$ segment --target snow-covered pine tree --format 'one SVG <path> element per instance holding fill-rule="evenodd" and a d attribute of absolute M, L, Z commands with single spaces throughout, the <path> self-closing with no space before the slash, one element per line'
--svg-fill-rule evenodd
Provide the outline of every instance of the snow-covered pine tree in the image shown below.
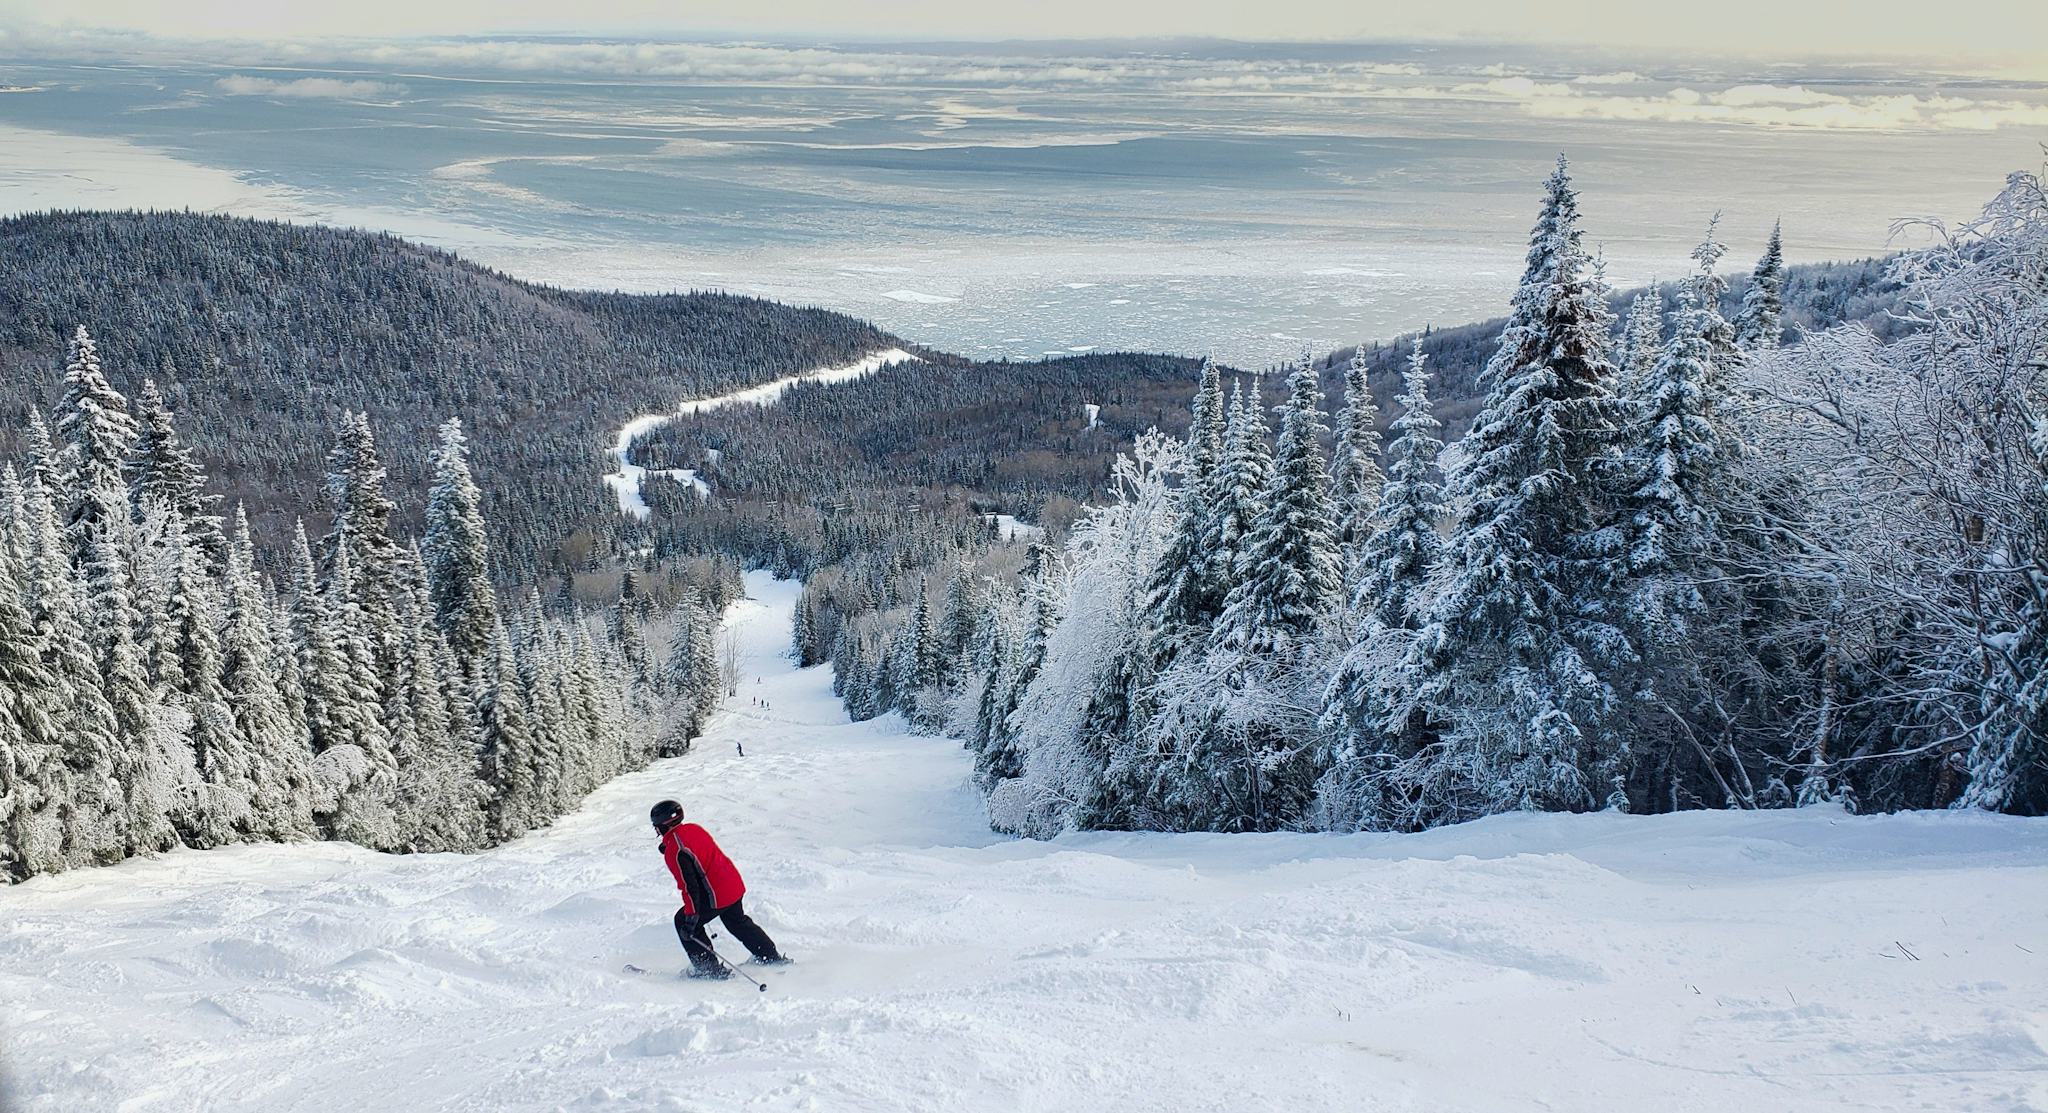
<path fill-rule="evenodd" d="M 1387 628 L 1415 628 L 1422 613 L 1428 576 L 1442 557 L 1443 543 L 1438 528 L 1448 509 L 1438 476 L 1442 423 L 1435 418 L 1428 390 L 1429 374 L 1419 338 L 1414 343 L 1404 375 L 1404 393 L 1398 400 L 1402 413 L 1389 426 L 1396 437 L 1389 451 L 1389 473 L 1361 559 L 1361 575 L 1352 600 L 1354 609 L 1368 611 L 1372 619 Z"/>
<path fill-rule="evenodd" d="M 1329 478 L 1320 440 L 1328 431 L 1321 417 L 1319 385 L 1313 363 L 1306 360 L 1288 377 L 1290 391 L 1269 470 L 1247 452 L 1242 470 L 1232 468 L 1233 477 L 1268 470 L 1266 489 L 1256 497 L 1255 514 L 1234 565 L 1238 573 L 1210 641 L 1212 650 L 1226 650 L 1287 667 L 1319 641 L 1341 598 L 1342 573 L 1338 542 L 1338 516 L 1332 505 Z"/>
<path fill-rule="evenodd" d="M 354 544 L 341 524 L 333 536 L 333 557 L 328 579 L 321 592 L 325 639 L 331 644 L 336 683 L 326 713 L 333 733 L 315 758 L 315 776 L 336 803 L 326 822 L 332 836 L 380 850 L 399 849 L 404 843 L 392 802 L 397 788 L 397 765 L 384 715 L 385 685 L 377 673 L 374 633 L 358 600 L 375 594 L 360 587 L 353 565 Z"/>
<path fill-rule="evenodd" d="M 68 867 L 111 863 L 126 855 L 127 806 L 115 768 L 120 739 L 114 712 L 102 686 L 102 675 L 86 634 L 77 575 L 71 565 L 61 519 L 62 494 L 45 430 L 32 412 L 29 430 L 30 465 L 24 506 L 28 556 L 26 597 L 43 661 L 52 674 L 64 750 L 63 770 L 66 789 L 58 811 L 63 823 L 63 863 Z"/>
<path fill-rule="evenodd" d="M 975 774 L 977 780 L 985 789 L 1022 773 L 1023 755 L 1017 746 L 1016 712 L 1043 663 L 1047 640 L 1063 615 L 1065 576 L 1059 557 L 1042 541 L 1034 541 L 1029 545 L 1022 595 L 1023 624 L 1010 648 L 1010 654 L 1000 682 L 1001 692 L 995 705 L 989 741 L 977 757 Z"/>
<path fill-rule="evenodd" d="M 434 479 L 428 501 L 423 548 L 426 575 L 438 625 L 455 656 L 465 680 L 474 680 L 495 655 L 491 642 L 499 620 L 497 603 L 489 572 L 489 545 L 480 505 L 481 495 L 468 467 L 466 439 L 459 419 L 451 418 L 440 427 L 440 444 L 434 456 Z"/>
<path fill-rule="evenodd" d="M 1623 324 L 1616 357 L 1618 392 L 1626 396 L 1638 396 L 1642 392 L 1640 386 L 1655 368 L 1662 355 L 1665 310 L 1665 301 L 1662 286 L 1653 282 L 1633 298 Z"/>
<path fill-rule="evenodd" d="M 1230 579 L 1218 578 L 1207 543 L 1216 525 L 1218 479 L 1224 453 L 1230 414 L 1239 403 L 1234 399 L 1227 410 L 1218 369 L 1213 358 L 1205 359 L 1195 396 L 1183 456 L 1173 538 L 1150 577 L 1148 587 L 1155 669 L 1166 667 L 1186 647 L 1200 643 L 1221 609 Z"/>
<path fill-rule="evenodd" d="M 1634 658 L 1622 626 L 1620 574 L 1605 537 L 1617 514 L 1608 488 L 1623 412 L 1611 393 L 1614 370 L 1605 358 L 1609 320 L 1581 242 L 1577 201 L 1561 156 L 1531 238 L 1528 264 L 1495 355 L 1482 374 L 1487 400 L 1450 464 L 1447 485 L 1460 514 L 1446 554 L 1447 579 L 1418 642 L 1421 683 L 1415 697 L 1440 732 L 1440 743 L 1422 756 L 1408 795 L 1416 804 L 1407 822 L 1433 825 L 1506 809 L 1587 810 L 1620 798 L 1627 741 L 1609 728 L 1617 695 L 1611 679 Z"/>
<path fill-rule="evenodd" d="M 640 590 L 638 578 L 632 570 L 622 573 L 619 598 L 608 621 L 607 633 L 619 656 L 636 692 L 652 688 L 656 683 L 656 671 L 646 643 L 644 629 L 646 602 Z"/>
<path fill-rule="evenodd" d="M 252 830 L 256 772 L 251 753 L 234 715 L 223 680 L 224 655 L 219 635 L 223 607 L 206 566 L 208 558 L 191 539 L 173 533 L 177 574 L 171 600 L 172 628 L 175 632 L 182 710 L 190 722 L 185 734 L 196 779 L 182 786 L 173 815 L 184 843 L 201 849 L 241 841 Z"/>
<path fill-rule="evenodd" d="M 1354 582 L 1363 545 L 1371 532 L 1385 479 L 1380 462 L 1381 439 L 1378 427 L 1378 410 L 1370 387 L 1365 344 L 1358 344 L 1344 376 L 1344 403 L 1335 416 L 1331 468 L 1331 499 L 1336 512 L 1338 544 L 1345 557 L 1346 584 Z"/>
<path fill-rule="evenodd" d="M 348 603 L 354 608 L 353 628 L 359 630 L 379 692 L 389 687 L 399 662 L 401 630 L 398 614 L 402 548 L 391 535 L 390 520 L 397 507 L 384 493 L 385 473 L 366 414 L 349 412 L 342 416 L 335 444 L 329 455 L 326 481 L 333 512 L 332 525 L 321 546 L 331 574 L 341 546 L 349 549 Z M 330 614 L 338 614 L 338 600 L 330 599 Z"/>
<path fill-rule="evenodd" d="M 1300 712 L 1323 687 L 1322 663 L 1343 587 L 1338 525 L 1321 445 L 1324 434 L 1318 380 L 1312 361 L 1306 360 L 1289 377 L 1289 392 L 1266 489 L 1238 564 L 1238 575 L 1211 636 L 1201 685 L 1211 705 L 1189 760 L 1209 795 L 1203 826 L 1224 830 L 1276 830 L 1297 819 L 1306 807 L 1317 776 L 1309 716 Z"/>
<path fill-rule="evenodd" d="M 6 544 L 0 546 L 0 879 L 15 880 L 64 868 L 64 817 L 70 785 L 64 766 L 65 751 L 57 677 L 39 654 L 39 638 L 26 601 L 25 584 L 17 558 L 17 531 L 26 524 L 25 502 L 11 465 L 4 476 L 9 501 Z"/>
<path fill-rule="evenodd" d="M 136 438 L 136 429 L 125 399 L 109 383 L 101 367 L 96 344 L 82 326 L 76 330 L 67 351 L 63 393 L 56 411 L 55 431 L 65 444 L 58 463 L 61 473 L 58 488 L 70 501 L 64 506 L 66 533 L 72 561 L 83 567 L 92 543 L 104 536 L 114 547 L 109 554 L 126 557 L 119 548 L 130 513 L 125 467 Z"/>
<path fill-rule="evenodd" d="M 205 472 L 179 438 L 172 415 L 154 379 L 145 379 L 137 396 L 135 410 L 137 430 L 133 466 L 135 497 L 139 508 L 153 501 L 171 509 L 187 540 L 195 544 L 206 559 L 209 573 L 223 568 L 228 553 L 222 518 L 217 512 L 219 497 L 208 492 Z"/>
<path fill-rule="evenodd" d="M 1764 252 L 1753 270 L 1751 284 L 1745 292 L 1735 325 L 1735 341 L 1745 353 L 1768 351 L 1779 347 L 1783 329 L 1783 288 L 1785 273 L 1781 235 L 1781 222 L 1776 222 Z"/>
<path fill-rule="evenodd" d="M 489 790 L 485 810 L 492 842 L 507 842 L 540 825 L 551 810 L 542 757 L 530 728 L 525 700 L 519 697 L 520 675 L 511 637 L 502 627 L 493 632 L 491 666 L 478 678 L 476 702 L 484 740 L 481 756 L 482 775 Z"/>
<path fill-rule="evenodd" d="M 254 548 L 246 512 L 238 505 L 226 561 L 226 614 L 222 640 L 222 682 L 238 731 L 247 747 L 252 768 L 251 831 L 255 837 L 275 841 L 294 841 L 314 836 L 309 741 L 302 727 L 292 722 L 292 710 L 276 666 L 285 657 L 276 642 L 276 622 L 270 597 L 256 570 Z"/>
<path fill-rule="evenodd" d="M 1318 786 L 1312 821 L 1319 827 L 1344 831 L 1391 825 L 1385 779 L 1398 762 L 1414 757 L 1415 739 L 1406 722 L 1387 722 L 1417 683 L 1410 666 L 1413 634 L 1426 612 L 1428 579 L 1443 557 L 1443 543 L 1437 527 L 1447 508 L 1437 474 L 1441 424 L 1433 415 L 1425 359 L 1419 337 L 1411 350 L 1389 452 L 1388 479 L 1361 557 L 1359 578 L 1350 600 L 1354 639 L 1325 692 L 1321 726 L 1326 738 L 1325 772 Z"/>

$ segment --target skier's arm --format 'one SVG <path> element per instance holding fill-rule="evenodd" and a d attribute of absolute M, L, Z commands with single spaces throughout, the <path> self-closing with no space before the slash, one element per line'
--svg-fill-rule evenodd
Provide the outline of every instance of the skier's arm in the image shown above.
<path fill-rule="evenodd" d="M 681 881 L 683 890 L 688 899 L 690 913 L 699 920 L 707 919 L 716 911 L 708 878 L 696 856 L 678 842 L 673 853 L 674 869 Z"/>

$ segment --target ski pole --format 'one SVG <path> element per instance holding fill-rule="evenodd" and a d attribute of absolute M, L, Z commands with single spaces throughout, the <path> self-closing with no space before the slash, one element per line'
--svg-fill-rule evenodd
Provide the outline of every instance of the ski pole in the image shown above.
<path fill-rule="evenodd" d="M 759 992 L 766 992 L 768 987 L 764 984 L 741 970 L 722 955 L 713 945 L 710 949 L 713 956 L 730 971 L 737 974 L 756 986 Z"/>

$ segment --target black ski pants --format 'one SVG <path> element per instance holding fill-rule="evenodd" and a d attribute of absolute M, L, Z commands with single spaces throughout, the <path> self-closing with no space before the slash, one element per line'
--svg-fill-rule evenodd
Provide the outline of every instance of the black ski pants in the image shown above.
<path fill-rule="evenodd" d="M 743 898 L 717 910 L 710 918 L 694 918 L 679 908 L 674 921 L 678 937 L 694 965 L 701 967 L 713 967 L 717 965 L 706 930 L 709 919 L 714 918 L 722 922 L 727 931 L 758 959 L 767 960 L 777 958 L 779 954 L 771 938 L 743 911 Z"/>

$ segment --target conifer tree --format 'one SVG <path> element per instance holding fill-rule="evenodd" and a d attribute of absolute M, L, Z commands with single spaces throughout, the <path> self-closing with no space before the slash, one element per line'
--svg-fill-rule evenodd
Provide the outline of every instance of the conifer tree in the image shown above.
<path fill-rule="evenodd" d="M 466 442 L 459 419 L 451 418 L 440 427 L 441 442 L 434 458 L 434 482 L 428 501 L 424 547 L 425 568 L 438 623 L 466 678 L 475 679 L 495 653 L 491 644 L 499 620 L 495 592 L 490 581 L 488 541 L 480 506 L 480 492 L 468 468 Z"/>
<path fill-rule="evenodd" d="M 1607 533 L 1617 514 L 1605 481 L 1612 468 L 1623 413 L 1611 393 L 1614 370 L 1604 357 L 1609 322 L 1581 242 L 1576 196 L 1561 157 L 1531 238 L 1528 264 L 1497 351 L 1481 376 L 1488 396 L 1450 467 L 1447 482 L 1460 516 L 1447 551 L 1448 580 L 1418 643 L 1421 683 L 1416 697 L 1443 737 L 1415 791 L 1420 821 L 1431 824 L 1509 808 L 1594 809 L 1620 796 L 1627 741 L 1608 728 L 1616 697 L 1612 678 L 1634 655 L 1621 628 L 1620 587 Z"/>
<path fill-rule="evenodd" d="M 1661 358 L 1665 303 L 1662 287 L 1654 281 L 1632 299 L 1629 311 L 1624 321 L 1616 358 L 1618 391 L 1626 396 L 1639 394 L 1639 384 L 1646 380 Z"/>
<path fill-rule="evenodd" d="M 123 540 L 129 515 L 128 488 L 124 469 L 137 434 L 125 400 L 108 382 L 101 367 L 96 344 L 82 326 L 75 331 L 67 353 L 63 394 L 57 409 L 56 433 L 66 443 L 61 458 L 61 490 L 67 497 L 65 524 L 73 561 L 83 563 L 92 544 L 103 536 L 115 547 Z M 118 546 L 109 552 L 121 555 Z"/>
<path fill-rule="evenodd" d="M 1426 614 L 1428 578 L 1443 558 L 1443 544 L 1436 526 L 1446 513 L 1443 493 L 1435 475 L 1442 444 L 1429 397 L 1427 363 L 1418 337 L 1410 354 L 1389 454 L 1389 478 L 1360 561 L 1360 574 L 1350 602 L 1354 640 L 1325 691 L 1321 726 L 1326 735 L 1325 770 L 1317 787 L 1316 826 L 1339 830 L 1385 827 L 1393 821 L 1385 798 L 1386 778 L 1398 762 L 1413 756 L 1415 740 L 1406 722 L 1388 722 L 1417 679 L 1405 669 L 1415 630 Z"/>
<path fill-rule="evenodd" d="M 184 709 L 191 721 L 187 737 L 197 781 L 178 809 L 179 828 L 185 844 L 204 849 L 240 840 L 251 829 L 256 769 L 228 701 L 228 694 L 222 683 L 224 657 L 217 629 L 219 617 L 212 584 L 201 564 L 207 559 L 189 539 L 175 538 L 177 576 L 172 608 Z"/>
<path fill-rule="evenodd" d="M 269 594 L 256 572 L 254 548 L 246 513 L 237 506 L 226 566 L 226 614 L 222 642 L 222 685 L 233 714 L 235 726 L 247 747 L 252 770 L 251 831 L 259 838 L 283 842 L 309 838 L 314 834 L 310 777 L 311 748 L 302 727 L 292 721 L 293 712 L 277 668 L 280 659 L 289 659 L 278 647 Z"/>
<path fill-rule="evenodd" d="M 0 879 L 15 880 L 64 868 L 64 811 L 70 786 L 63 763 L 64 755 L 57 679 L 38 652 L 39 639 L 25 599 L 24 584 L 16 557 L 14 514 L 10 513 L 7 544 L 0 546 Z M 20 492 L 11 466 L 4 477 L 12 495 Z"/>
<path fill-rule="evenodd" d="M 1338 520 L 1338 544 L 1352 567 L 1369 535 L 1385 481 L 1381 468 L 1378 412 L 1369 382 L 1365 344 L 1358 344 L 1344 377 L 1344 403 L 1335 418 L 1331 470 L 1331 497 Z"/>
<path fill-rule="evenodd" d="M 1193 403 L 1172 540 L 1151 575 L 1149 608 L 1156 631 L 1157 665 L 1164 666 L 1187 644 L 1204 636 L 1221 609 L 1229 578 L 1218 578 L 1207 543 L 1217 525 L 1219 479 L 1230 416 L 1240 404 L 1235 396 L 1227 410 L 1216 363 L 1206 358 Z"/>
<path fill-rule="evenodd" d="M 347 603 L 354 609 L 352 628 L 361 631 L 372 673 L 380 691 L 389 687 L 401 652 L 398 615 L 402 547 L 391 537 L 390 520 L 397 507 L 384 493 L 385 473 L 366 414 L 344 413 L 335 446 L 329 454 L 327 485 L 334 514 L 332 527 L 322 545 L 331 573 L 344 546 L 348 551 Z M 330 612 L 340 601 L 330 600 Z"/>
<path fill-rule="evenodd" d="M 1296 656 L 1316 640 L 1341 598 L 1342 580 L 1337 517 L 1331 504 L 1330 483 L 1320 442 L 1327 430 L 1322 421 L 1317 377 L 1313 365 L 1307 359 L 1289 378 L 1290 392 L 1266 487 L 1257 500 L 1256 513 L 1235 563 L 1237 575 L 1210 645 L 1275 662 Z M 1259 471 L 1255 459 L 1243 474 Z"/>
<path fill-rule="evenodd" d="M 1774 225 L 1765 251 L 1754 268 L 1751 285 L 1745 292 L 1735 326 L 1736 341 L 1743 352 L 1760 352 L 1776 349 L 1780 343 L 1784 307 L 1782 294 L 1785 275 L 1781 235 L 1781 221 Z"/>
<path fill-rule="evenodd" d="M 65 748 L 63 767 L 66 789 L 61 806 L 64 864 L 69 867 L 110 863 L 126 854 L 127 805 L 115 768 L 120 740 L 114 712 L 102 685 L 102 674 L 87 638 L 78 581 L 69 561 L 59 510 L 61 491 L 46 484 L 58 482 L 54 468 L 48 466 L 47 437 L 38 438 L 40 422 L 30 421 L 31 464 L 25 499 L 28 542 L 27 597 L 41 655 L 54 678 L 58 717 Z"/>
<path fill-rule="evenodd" d="M 222 520 L 216 510 L 219 498 L 207 492 L 207 476 L 177 434 L 173 418 L 154 380 L 145 378 L 136 400 L 137 435 L 134 451 L 135 494 L 138 507 L 154 501 L 171 510 L 185 538 L 199 547 L 212 572 L 224 567 L 227 551 Z"/>

